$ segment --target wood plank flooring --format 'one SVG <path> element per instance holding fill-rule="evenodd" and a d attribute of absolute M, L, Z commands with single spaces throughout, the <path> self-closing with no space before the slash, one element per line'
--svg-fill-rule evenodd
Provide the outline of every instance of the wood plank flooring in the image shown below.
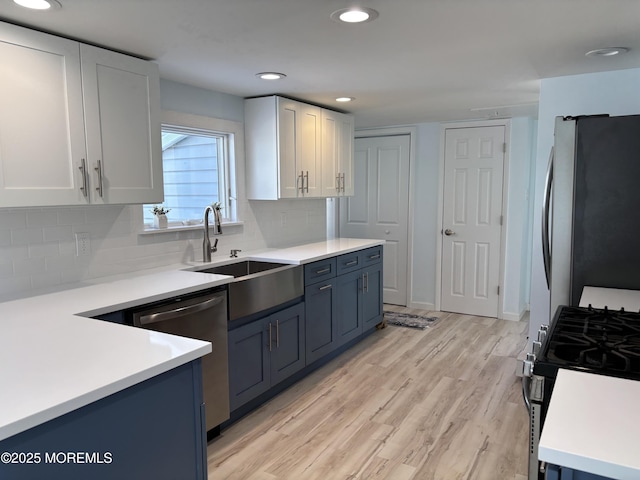
<path fill-rule="evenodd" d="M 423 331 L 391 325 L 377 332 L 230 427 L 208 445 L 209 479 L 296 480 L 390 479 L 395 480 L 527 480 L 528 418 L 521 398 L 519 378 L 515 376 L 516 356 L 525 347 L 527 323 L 435 312 L 429 315 L 442 317 L 436 325 Z M 386 305 L 386 309 L 414 313 L 427 313 Z"/>

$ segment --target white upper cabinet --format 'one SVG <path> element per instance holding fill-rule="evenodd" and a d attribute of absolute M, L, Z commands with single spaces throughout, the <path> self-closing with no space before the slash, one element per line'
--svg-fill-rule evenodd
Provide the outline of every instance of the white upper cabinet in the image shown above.
<path fill-rule="evenodd" d="M 82 73 L 86 128 L 88 169 L 91 174 L 91 203 L 160 203 L 163 199 L 163 184 L 161 154 L 161 133 L 159 103 L 159 78 L 157 65 L 149 62 L 87 45 L 81 45 Z"/>
<path fill-rule="evenodd" d="M 353 194 L 353 147 L 354 127 L 353 116 L 336 112 L 277 96 L 269 96 L 245 100 L 245 126 L 247 195 L 249 199 L 272 200 L 282 198 L 318 198 Z"/>
<path fill-rule="evenodd" d="M 41 205 L 58 205 L 86 203 L 82 189 L 86 187 L 81 169 L 86 162 L 86 150 L 84 128 L 79 43 L 7 24 L 0 22 L 0 118 L 0 207 L 11 207 Z"/>
<path fill-rule="evenodd" d="M 67 205 L 95 203 L 149 203 L 162 201 L 163 196 L 159 114 L 159 79 L 156 65 L 113 52 L 83 45 L 73 41 L 0 22 L 0 158 L 0 207 Z"/>
<path fill-rule="evenodd" d="M 322 189 L 324 197 L 341 196 L 352 196 L 354 191 L 353 168 L 354 128 L 354 116 L 323 109 L 322 114 L 322 154 L 323 164 Z"/>

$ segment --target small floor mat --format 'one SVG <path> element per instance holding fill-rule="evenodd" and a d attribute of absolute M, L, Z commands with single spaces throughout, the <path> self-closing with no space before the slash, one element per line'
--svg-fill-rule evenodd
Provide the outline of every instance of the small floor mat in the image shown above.
<path fill-rule="evenodd" d="M 384 320 L 385 324 L 414 328 L 423 330 L 434 325 L 439 319 L 436 317 L 432 317 L 410 314 L 385 311 L 384 314 Z"/>

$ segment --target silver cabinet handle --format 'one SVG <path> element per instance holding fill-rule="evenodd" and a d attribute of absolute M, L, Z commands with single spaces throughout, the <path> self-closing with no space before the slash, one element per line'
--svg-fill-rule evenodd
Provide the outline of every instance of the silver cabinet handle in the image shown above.
<path fill-rule="evenodd" d="M 82 185 L 80 186 L 80 190 L 81 190 L 85 198 L 88 196 L 88 181 L 86 163 L 86 159 L 82 157 L 81 161 L 81 165 L 78 167 L 82 174 Z"/>
<path fill-rule="evenodd" d="M 276 348 L 279 348 L 279 320 L 276 320 Z"/>
<path fill-rule="evenodd" d="M 345 266 L 352 266 L 357 264 L 358 262 L 357 258 L 356 260 L 353 260 L 349 262 L 345 263 Z"/>
<path fill-rule="evenodd" d="M 329 268 L 325 268 L 325 269 L 318 270 L 317 269 L 316 274 L 322 274 L 330 272 L 332 270 Z"/>
<path fill-rule="evenodd" d="M 203 302 L 193 305 L 187 306 L 164 312 L 154 313 L 142 316 L 139 319 L 141 325 L 145 325 L 174 319 L 194 313 L 203 311 L 219 304 L 224 300 L 225 296 L 217 296 Z"/>
<path fill-rule="evenodd" d="M 546 281 L 548 288 L 550 287 L 550 276 L 551 256 L 549 231 L 550 209 L 550 205 L 553 177 L 554 149 L 552 146 L 545 180 L 545 193 L 543 199 L 542 228 L 542 242 L 543 258 Z"/>
<path fill-rule="evenodd" d="M 297 176 L 296 185 L 296 189 L 301 191 L 300 192 L 300 193 L 304 193 L 304 173 L 305 172 L 301 171 L 300 175 Z"/>
<path fill-rule="evenodd" d="M 373 254 L 375 255 L 371 255 L 367 258 L 372 259 L 376 259 L 380 258 L 380 254 Z"/>
<path fill-rule="evenodd" d="M 345 190 L 345 173 L 342 173 L 341 175 L 342 181 L 342 185 L 341 190 L 344 194 Z"/>
<path fill-rule="evenodd" d="M 98 177 L 98 186 L 95 188 L 98 192 L 100 197 L 103 197 L 103 168 L 101 160 L 98 160 L 95 169 L 97 171 Z"/>
<path fill-rule="evenodd" d="M 268 345 L 270 353 L 272 350 L 272 325 L 270 322 L 269 324 L 268 330 L 269 334 L 269 341 Z"/>
<path fill-rule="evenodd" d="M 336 191 L 339 192 L 341 191 L 341 174 L 338 174 L 336 177 Z"/>
<path fill-rule="evenodd" d="M 307 170 L 306 173 L 304 177 L 306 179 L 306 183 L 305 192 L 308 193 L 309 191 L 309 173 Z M 303 187 L 305 184 L 304 179 L 303 181 Z"/>
<path fill-rule="evenodd" d="M 444 232 L 445 235 L 450 236 L 455 234 L 455 232 L 454 231 L 450 229 L 446 229 Z"/>
<path fill-rule="evenodd" d="M 365 271 L 362 275 L 363 292 L 366 293 L 368 292 L 368 273 L 366 272 Z"/>
<path fill-rule="evenodd" d="M 325 285 L 319 288 L 318 290 L 321 291 L 325 290 L 330 289 L 332 288 L 332 284 L 328 284 L 326 285 Z"/>

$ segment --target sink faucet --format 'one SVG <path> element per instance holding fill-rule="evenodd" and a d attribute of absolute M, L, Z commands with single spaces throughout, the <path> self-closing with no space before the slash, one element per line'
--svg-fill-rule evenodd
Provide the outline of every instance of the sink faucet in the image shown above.
<path fill-rule="evenodd" d="M 217 247 L 218 239 L 216 239 L 212 248 L 209 235 L 209 212 L 213 212 L 214 216 L 214 235 L 218 235 L 222 233 L 221 226 L 220 210 L 209 205 L 205 208 L 204 215 L 204 220 L 203 224 L 204 229 L 203 252 L 203 262 L 211 262 L 211 253 L 217 251 Z"/>

